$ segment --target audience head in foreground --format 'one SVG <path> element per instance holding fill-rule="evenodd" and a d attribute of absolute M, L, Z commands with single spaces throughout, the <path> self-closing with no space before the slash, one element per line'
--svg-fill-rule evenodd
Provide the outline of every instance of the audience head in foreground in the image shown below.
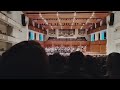
<path fill-rule="evenodd" d="M 43 74 L 47 73 L 47 71 L 48 61 L 47 56 L 45 51 L 38 42 L 34 41 L 25 41 L 21 42 L 15 45 L 8 50 L 4 53 L 3 52 L 2 59 L 2 67 L 3 65 L 2 73 L 8 76 L 8 77 L 10 76 L 17 77 L 18 79 L 19 75 L 21 79 L 21 75 L 22 76 L 26 78 L 29 76 L 30 77 L 34 77 L 34 75 L 37 79 L 37 76 L 36 75 L 40 76 L 41 75 L 46 76 Z"/>
<path fill-rule="evenodd" d="M 120 54 L 116 52 L 112 52 L 114 53 L 110 53 L 107 58 L 107 74 L 110 79 L 120 79 Z"/>
<path fill-rule="evenodd" d="M 82 67 L 84 59 L 84 56 L 82 52 L 78 51 L 74 52 L 73 51 L 70 55 L 69 60 L 69 65 L 70 69 L 74 70 L 75 71 L 79 70 L 78 71 L 81 69 L 79 68 Z"/>
<path fill-rule="evenodd" d="M 107 59 L 102 57 L 96 57 L 96 58 L 89 55 L 84 56 L 84 55 L 82 52 L 78 51 L 73 52 L 66 58 L 58 53 L 54 53 L 54 54 L 48 57 L 46 54 L 45 49 L 36 41 L 23 41 L 11 47 L 10 49 L 3 53 L 0 62 L 0 79 L 49 79 L 73 79 L 100 79 L 104 78 L 115 79 L 120 79 L 120 54 L 115 52 L 111 53 L 107 56 Z M 104 77 L 104 74 L 105 72 L 107 77 Z M 107 66 L 107 67 L 105 66 L 106 64 Z"/>

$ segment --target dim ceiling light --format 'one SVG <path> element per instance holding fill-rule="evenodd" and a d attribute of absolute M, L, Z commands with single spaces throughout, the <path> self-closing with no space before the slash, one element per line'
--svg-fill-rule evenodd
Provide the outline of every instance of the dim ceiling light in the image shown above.
<path fill-rule="evenodd" d="M 74 14 L 74 18 L 76 15 L 76 11 Z"/>
<path fill-rule="evenodd" d="M 44 22 L 48 25 L 48 23 L 44 18 Z"/>
<path fill-rule="evenodd" d="M 92 17 L 91 15 L 90 20 Z"/>
<path fill-rule="evenodd" d="M 83 27 L 82 25 L 80 29 L 84 28 Z"/>
<path fill-rule="evenodd" d="M 62 30 L 62 24 L 61 24 L 58 12 L 57 12 L 56 16 L 57 14 L 57 18 L 61 27 Z"/>
<path fill-rule="evenodd" d="M 58 17 L 58 13 L 57 11 L 57 15 Z"/>
<path fill-rule="evenodd" d="M 95 13 L 93 11 L 92 16 L 93 17 Z"/>
<path fill-rule="evenodd" d="M 41 17 L 48 26 L 48 22 L 43 18 L 41 13 L 39 13 L 40 19 Z"/>
<path fill-rule="evenodd" d="M 52 29 L 53 29 L 52 25 L 51 28 Z"/>
<path fill-rule="evenodd" d="M 39 13 L 39 16 L 42 17 L 41 13 Z"/>

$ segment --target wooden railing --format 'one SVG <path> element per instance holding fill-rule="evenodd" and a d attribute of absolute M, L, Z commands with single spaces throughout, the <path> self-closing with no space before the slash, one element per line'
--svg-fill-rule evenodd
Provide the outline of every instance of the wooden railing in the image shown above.
<path fill-rule="evenodd" d="M 86 33 L 89 34 L 100 31 L 106 29 L 107 29 L 107 25 L 105 25 L 100 27 L 99 27 L 95 29 L 91 30 L 90 30 Z"/>
<path fill-rule="evenodd" d="M 89 42 L 85 41 L 47 41 L 44 43 L 46 47 L 47 45 L 56 46 L 63 46 L 61 45 L 66 46 L 76 46 L 85 45 L 89 45 Z"/>
<path fill-rule="evenodd" d="M 28 28 L 34 31 L 36 31 L 42 33 L 44 32 L 42 30 L 37 28 L 33 26 L 28 25 Z"/>
<path fill-rule="evenodd" d="M 32 30 L 36 31 L 40 33 L 47 34 L 47 31 L 42 30 L 33 26 L 29 25 L 28 24 L 28 28 Z"/>
<path fill-rule="evenodd" d="M 106 40 L 102 41 L 98 40 L 100 41 L 90 42 L 89 46 L 90 44 L 90 46 L 87 47 L 89 52 L 95 52 L 102 53 L 106 53 L 106 43 L 107 41 Z M 89 48 L 88 49 L 88 47 L 89 47 Z"/>
<path fill-rule="evenodd" d="M 93 42 L 89 41 L 48 41 L 44 42 L 44 46 L 46 47 L 47 46 L 69 46 L 67 47 L 72 46 L 81 46 L 79 45 L 83 46 L 87 46 L 86 51 L 89 52 L 103 53 L 106 53 L 106 40 L 102 41 L 100 40 L 98 41 Z"/>

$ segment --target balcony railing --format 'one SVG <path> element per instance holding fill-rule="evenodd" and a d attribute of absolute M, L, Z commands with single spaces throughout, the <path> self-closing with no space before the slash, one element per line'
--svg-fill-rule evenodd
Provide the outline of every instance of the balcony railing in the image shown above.
<path fill-rule="evenodd" d="M 20 39 L 10 36 L 2 34 L 0 34 L 0 40 L 5 42 L 9 42 L 18 43 L 24 40 Z"/>
<path fill-rule="evenodd" d="M 89 34 L 100 31 L 106 29 L 107 29 L 107 25 L 105 25 L 100 27 L 99 27 L 95 29 L 91 30 L 90 30 L 86 33 Z"/>

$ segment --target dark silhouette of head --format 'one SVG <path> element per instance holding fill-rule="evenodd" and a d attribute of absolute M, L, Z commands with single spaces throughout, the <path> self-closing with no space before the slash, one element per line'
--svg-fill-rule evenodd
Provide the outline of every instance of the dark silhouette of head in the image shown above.
<path fill-rule="evenodd" d="M 85 64 L 84 62 L 85 66 L 85 71 L 89 74 L 97 74 L 97 64 L 95 62 L 94 58 L 91 56 L 90 55 L 86 55 L 85 60 Z"/>
<path fill-rule="evenodd" d="M 2 58 L 1 54 L 0 56 L 0 60 Z"/>
<path fill-rule="evenodd" d="M 64 64 L 64 60 L 65 62 L 63 55 L 62 57 L 59 53 L 55 53 L 51 56 L 50 61 L 50 62 L 52 69 L 53 72 L 59 72 L 63 71 Z"/>
<path fill-rule="evenodd" d="M 107 58 L 107 70 L 110 77 L 111 78 L 119 78 L 120 80 L 120 53 L 114 52 L 112 53 L 110 53 Z"/>
<path fill-rule="evenodd" d="M 78 51 L 74 52 L 73 51 L 70 55 L 69 60 L 69 65 L 71 69 L 75 70 L 79 70 L 82 65 L 84 60 L 84 56 L 82 52 Z"/>
<path fill-rule="evenodd" d="M 45 51 L 38 42 L 34 41 L 24 41 L 22 42 L 21 42 L 15 45 L 8 50 L 4 53 L 2 54 L 2 58 L 3 72 L 5 72 L 11 74 L 16 74 L 14 75 L 19 74 L 19 75 L 23 74 L 25 75 L 26 74 L 34 74 L 39 73 L 37 74 L 42 73 L 46 73 L 47 71 L 48 59 Z"/>
<path fill-rule="evenodd" d="M 2 57 L 0 54 L 0 62 L 1 64 Z"/>

